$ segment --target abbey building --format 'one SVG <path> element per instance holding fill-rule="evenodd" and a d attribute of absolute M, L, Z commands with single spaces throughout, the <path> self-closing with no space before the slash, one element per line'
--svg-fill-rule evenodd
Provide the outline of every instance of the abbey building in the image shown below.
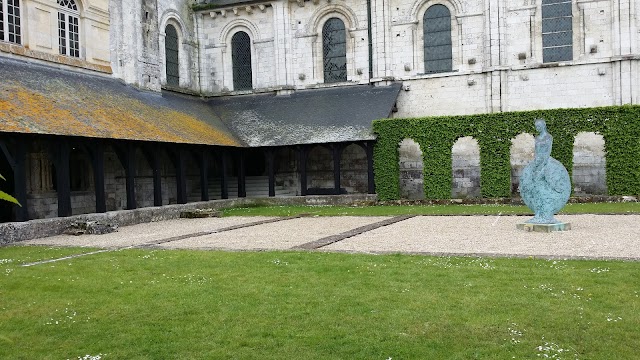
<path fill-rule="evenodd" d="M 376 119 L 638 104 L 640 100 L 640 0 L 366 0 L 294 0 L 260 1 L 224 0 L 0 0 L 0 173 L 6 177 L 0 189 L 15 194 L 25 206 L 21 208 L 1 204 L 0 222 L 244 196 L 375 193 L 371 122 Z M 582 190 L 606 194 L 606 187 L 589 185 L 603 183 L 601 151 L 591 146 L 599 141 L 596 134 L 586 135 L 581 157 L 586 161 Z M 453 161 L 464 168 L 452 190 L 453 196 L 474 196 L 474 148 L 463 142 Z M 420 151 L 411 144 L 400 144 L 401 170 L 408 173 L 422 166 L 410 158 Z"/>

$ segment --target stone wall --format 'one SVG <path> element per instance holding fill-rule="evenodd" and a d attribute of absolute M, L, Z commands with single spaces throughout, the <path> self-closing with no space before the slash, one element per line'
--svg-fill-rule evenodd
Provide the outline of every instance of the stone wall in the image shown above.
<path fill-rule="evenodd" d="M 400 183 L 399 185 L 401 198 L 412 199 L 424 199 L 424 191 L 423 168 L 422 152 L 418 143 L 411 139 L 404 139 L 399 145 L 399 159 Z"/>

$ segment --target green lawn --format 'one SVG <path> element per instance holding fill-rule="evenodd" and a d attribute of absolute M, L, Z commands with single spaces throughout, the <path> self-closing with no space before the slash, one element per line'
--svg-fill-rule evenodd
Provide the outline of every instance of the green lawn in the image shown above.
<path fill-rule="evenodd" d="M 532 211 L 525 206 L 507 205 L 387 205 L 365 206 L 262 206 L 224 209 L 224 216 L 292 216 L 302 214 L 308 214 L 322 216 L 337 216 L 342 215 L 365 216 L 389 216 L 413 214 L 420 215 L 532 215 Z M 599 203 L 567 204 L 560 214 L 640 214 L 640 202 L 630 203 Z"/>
<path fill-rule="evenodd" d="M 556 261 L 536 259 L 505 259 L 337 254 L 314 252 L 227 252 L 122 250 L 23 268 L 20 263 L 85 252 L 89 249 L 52 249 L 41 247 L 1 247 L 0 252 L 0 359 L 74 359 L 88 355 L 109 359 L 532 359 L 543 357 L 569 359 L 637 359 L 640 342 L 640 262 L 598 261 Z"/>

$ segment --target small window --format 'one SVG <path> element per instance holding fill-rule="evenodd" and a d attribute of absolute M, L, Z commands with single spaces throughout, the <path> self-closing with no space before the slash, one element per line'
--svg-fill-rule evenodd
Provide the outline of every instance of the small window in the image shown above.
<path fill-rule="evenodd" d="M 179 45 L 177 31 L 173 25 L 167 25 L 165 31 L 165 59 L 166 73 L 167 85 L 174 86 L 179 86 Z"/>
<path fill-rule="evenodd" d="M 323 55 L 324 77 L 324 83 L 344 82 L 347 81 L 346 41 L 346 37 L 345 26 L 342 20 L 335 18 L 331 18 L 324 24 L 322 33 L 323 39 Z"/>
<path fill-rule="evenodd" d="M 249 90 L 253 88 L 252 81 L 251 52 L 251 43 L 249 35 L 246 32 L 240 31 L 233 35 L 232 40 L 232 56 L 233 78 L 233 84 L 234 90 Z"/>
<path fill-rule="evenodd" d="M 550 62 L 571 61 L 573 58 L 572 5 L 571 0 L 542 0 L 542 31 L 543 63 Z"/>
<path fill-rule="evenodd" d="M 449 9 L 443 5 L 433 5 L 427 9 L 424 15 L 423 20 L 424 50 L 424 67 L 427 74 L 447 72 L 452 71 L 452 56 L 451 15 Z"/>
<path fill-rule="evenodd" d="M 6 41 L 17 44 L 21 44 L 21 19 L 20 4 L 19 0 L 0 0 L 0 41 Z"/>
<path fill-rule="evenodd" d="M 80 57 L 79 32 L 79 15 L 78 8 L 74 0 L 56 0 L 61 7 L 58 13 L 59 54 L 75 57 Z"/>

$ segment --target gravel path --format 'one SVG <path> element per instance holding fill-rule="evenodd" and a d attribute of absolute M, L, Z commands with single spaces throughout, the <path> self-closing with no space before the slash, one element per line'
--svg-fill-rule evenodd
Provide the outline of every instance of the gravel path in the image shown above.
<path fill-rule="evenodd" d="M 311 244 L 329 244 L 321 240 L 333 237 L 341 240 L 320 248 L 319 251 L 357 252 L 378 253 L 469 254 L 497 256 L 513 256 L 611 258 L 640 260 L 640 215 L 565 215 L 558 218 L 572 224 L 572 230 L 566 232 L 544 233 L 531 233 L 515 229 L 517 223 L 525 221 L 528 217 L 508 216 L 416 216 L 386 226 L 376 227 L 382 221 L 388 221 L 393 217 L 318 217 L 284 218 L 280 221 L 256 225 L 252 223 L 277 218 L 257 217 L 237 217 L 194 219 L 181 219 L 123 227 L 116 233 L 101 235 L 59 236 L 21 242 L 26 245 L 33 244 L 55 246 L 81 246 L 105 248 L 118 248 L 130 246 L 151 246 L 164 249 L 280 250 L 287 250 Z M 249 227 L 233 229 L 224 229 L 243 224 Z M 354 235 L 360 227 L 367 231 Z M 213 232 L 205 236 L 202 232 Z"/>

